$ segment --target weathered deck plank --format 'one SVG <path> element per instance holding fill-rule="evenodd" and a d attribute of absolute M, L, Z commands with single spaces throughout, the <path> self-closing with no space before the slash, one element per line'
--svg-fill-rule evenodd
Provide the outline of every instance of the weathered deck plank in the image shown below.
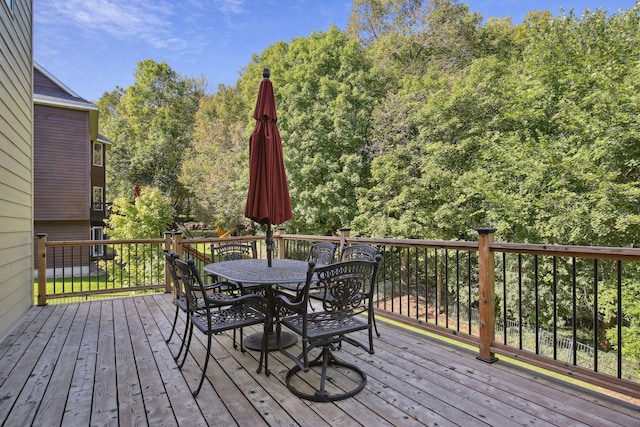
<path fill-rule="evenodd" d="M 41 402 L 40 407 L 33 421 L 34 425 L 60 424 L 64 416 L 65 405 L 67 397 L 66 393 L 60 393 L 60 390 L 70 390 L 71 384 L 76 362 L 80 349 L 80 345 L 90 306 L 89 304 L 80 304 L 75 307 L 72 305 L 68 308 L 78 308 L 75 312 L 75 316 L 69 328 L 69 333 L 63 347 L 50 380 L 50 383 L 57 385 L 54 387 L 47 387 Z"/>
<path fill-rule="evenodd" d="M 160 339 L 149 340 L 149 343 L 153 352 L 159 373 L 164 384 L 178 425 L 183 426 L 197 426 L 206 424 L 206 418 L 194 400 L 190 396 L 191 391 L 185 382 L 183 377 L 174 360 L 170 349 L 165 342 L 164 337 Z M 151 319 L 155 322 L 159 332 L 165 330 L 170 331 L 170 322 L 165 320 L 165 315 L 155 299 L 140 299 L 145 302 Z M 218 419 L 221 425 L 233 425 L 234 421 L 226 410 L 215 412 L 211 419 Z M 214 409 L 220 407 L 225 408 L 221 400 L 211 405 Z"/>
<path fill-rule="evenodd" d="M 100 307 L 102 303 L 98 301 L 82 303 L 89 306 L 89 314 L 86 319 L 77 359 L 73 361 L 75 365 L 71 384 L 67 395 L 67 400 L 64 414 L 61 425 L 69 426 L 76 425 L 90 425 L 91 419 L 91 407 L 97 358 L 99 329 L 100 321 Z M 64 390 L 60 392 L 64 395 Z"/>
<path fill-rule="evenodd" d="M 24 400 L 23 390 L 32 384 L 31 374 L 40 359 L 47 344 L 54 333 L 60 319 L 66 311 L 66 307 L 57 307 L 46 311 L 47 315 L 38 317 L 43 323 L 32 322 L 26 330 L 24 336 L 24 343 L 20 340 L 16 340 L 16 350 L 8 350 L 4 357 L 0 360 L 0 380 L 2 384 L 0 388 L 0 419 L 10 419 L 17 415 L 12 413 L 15 407 L 18 413 L 20 405 L 19 400 L 22 395 Z"/>
<path fill-rule="evenodd" d="M 18 368 L 26 370 L 29 376 L 16 401 L 10 415 L 7 419 L 7 425 L 31 424 L 38 410 L 50 383 L 51 378 L 70 331 L 69 327 L 72 323 L 78 308 L 77 304 L 64 307 L 64 311 L 59 318 L 52 316 L 49 320 L 54 328 L 51 335 L 36 335 L 35 340 L 42 343 L 42 350 L 39 358 L 27 357 L 20 359 L 28 362 Z M 52 408 L 44 408 L 45 411 Z"/>
<path fill-rule="evenodd" d="M 127 311 L 124 303 L 132 300 L 117 299 L 113 301 L 114 315 L 114 324 L 116 364 L 118 401 L 122 402 L 118 406 L 118 418 L 131 425 L 140 425 L 146 423 L 145 416 L 145 407 L 138 375 L 136 353 L 131 337 L 140 336 L 141 330 L 134 328 L 138 316 L 133 315 L 127 316 L 127 312 L 132 313 L 131 306 Z M 138 357 L 142 357 L 141 353 Z"/>
<path fill-rule="evenodd" d="M 196 331 L 184 368 L 180 370 L 173 359 L 179 348 L 179 335 L 167 345 L 164 340 L 170 333 L 174 310 L 170 295 L 157 294 L 140 297 L 33 308 L 0 343 L 0 425 L 179 425 L 197 426 L 204 425 L 346 425 L 562 425 L 640 425 L 640 407 L 566 384 L 502 361 L 490 365 L 475 359 L 475 353 L 378 321 L 383 336 L 375 341 L 376 352 L 372 355 L 345 344 L 338 356 L 363 368 L 368 377 L 367 387 L 355 397 L 334 403 L 319 403 L 300 400 L 286 389 L 284 378 L 291 361 L 277 351 L 270 354 L 271 375 L 257 374 L 259 352 L 242 352 L 233 348 L 231 334 L 214 335 L 207 377 L 200 395 L 194 399 L 190 392 L 197 386 L 206 354 L 206 337 Z M 335 374 L 332 381 L 337 387 L 349 381 L 343 374 Z M 182 315 L 177 325 L 180 336 L 185 325 Z M 249 327 L 245 335 L 259 330 Z"/>

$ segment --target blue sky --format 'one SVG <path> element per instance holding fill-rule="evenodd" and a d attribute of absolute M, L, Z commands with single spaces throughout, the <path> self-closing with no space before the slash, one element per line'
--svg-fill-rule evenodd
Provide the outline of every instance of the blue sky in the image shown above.
<path fill-rule="evenodd" d="M 259 54 L 267 47 L 279 41 L 289 42 L 294 38 L 307 36 L 314 31 L 325 31 L 333 24 L 345 30 L 352 4 L 351 0 L 75 0 L 34 0 L 34 60 L 82 97 L 94 102 L 116 86 L 125 87 L 133 83 L 133 74 L 139 61 L 150 58 L 159 62 L 166 61 L 176 72 L 189 77 L 205 76 L 209 85 L 209 92 L 213 92 L 219 83 L 234 85 L 241 69 L 249 63 L 253 54 Z M 586 8 L 594 10 L 599 7 L 613 12 L 633 7 L 636 0 L 543 0 L 535 1 L 513 0 L 467 0 L 471 11 L 482 13 L 484 18 L 510 16 L 515 24 L 519 24 L 529 10 L 550 10 L 554 15 L 559 13 L 561 7 L 567 11 L 574 8 L 579 14 Z"/>

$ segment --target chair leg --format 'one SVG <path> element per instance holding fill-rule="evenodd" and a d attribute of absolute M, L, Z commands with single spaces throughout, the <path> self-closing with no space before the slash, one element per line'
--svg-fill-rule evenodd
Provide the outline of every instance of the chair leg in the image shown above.
<path fill-rule="evenodd" d="M 207 370 L 210 357 L 210 351 L 211 347 L 212 335 L 210 332 L 208 335 L 207 333 L 208 339 L 207 352 L 205 357 L 206 357 L 202 372 L 201 378 L 198 387 L 192 394 L 195 398 L 199 393 L 203 384 L 206 373 Z"/>
<path fill-rule="evenodd" d="M 375 332 L 378 338 L 381 336 L 381 335 L 378 330 L 376 322 L 375 316 L 372 312 L 373 327 L 374 325 Z"/>
<path fill-rule="evenodd" d="M 236 349 L 237 349 L 237 342 L 236 333 L 236 329 L 233 329 L 233 348 Z M 241 352 L 243 352 L 244 351 L 242 347 L 242 341 L 241 343 Z M 241 333 L 241 339 L 242 337 L 242 332 Z M 242 328 L 240 329 L 242 330 Z"/>
<path fill-rule="evenodd" d="M 183 366 L 186 360 L 192 337 L 193 333 L 193 322 L 189 322 L 189 328 L 188 337 L 184 351 L 184 355 L 181 363 L 178 366 L 180 370 Z"/>
<path fill-rule="evenodd" d="M 255 373 L 260 373 L 262 369 L 264 362 L 265 375 L 268 376 L 270 375 L 270 371 L 268 367 L 268 331 L 270 328 L 270 322 L 266 321 L 265 323 L 261 347 L 260 360 L 259 365 Z"/>
<path fill-rule="evenodd" d="M 178 316 L 180 309 L 178 305 L 176 303 L 176 309 L 173 322 L 172 324 L 172 328 L 171 332 L 169 336 L 165 341 L 167 343 L 169 343 L 175 331 L 177 322 Z"/>
<path fill-rule="evenodd" d="M 178 361 L 185 347 L 185 343 L 187 336 L 190 324 L 191 323 L 189 314 L 186 316 L 185 325 L 185 329 L 182 338 L 182 340 L 179 351 L 175 357 L 174 356 L 174 360 Z"/>
<path fill-rule="evenodd" d="M 313 360 L 309 362 L 309 367 L 322 366 L 321 370 L 318 387 L 311 393 L 303 392 L 299 390 L 293 385 L 291 381 L 294 376 L 300 372 L 306 371 L 297 364 L 289 370 L 285 378 L 285 383 L 288 389 L 295 395 L 303 399 L 320 402 L 327 402 L 345 399 L 353 396 L 360 392 L 366 384 L 367 380 L 366 374 L 354 364 L 347 363 L 335 357 L 329 346 L 325 346 L 320 354 Z M 337 393 L 331 394 L 326 389 L 327 370 L 330 365 L 334 369 L 338 369 L 342 368 L 350 370 L 354 374 L 359 377 L 359 381 L 354 379 L 356 383 L 355 387 L 342 393 Z"/>

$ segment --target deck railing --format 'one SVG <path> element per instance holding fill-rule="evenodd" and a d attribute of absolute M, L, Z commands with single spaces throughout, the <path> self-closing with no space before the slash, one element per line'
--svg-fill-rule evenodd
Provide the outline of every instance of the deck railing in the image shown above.
<path fill-rule="evenodd" d="M 479 229 L 478 242 L 362 238 L 350 236 L 348 229 L 343 229 L 338 236 L 318 236 L 275 233 L 275 258 L 305 259 L 312 241 L 331 241 L 343 246 L 359 242 L 378 246 L 383 256 L 376 293 L 376 310 L 382 315 L 473 346 L 478 349 L 478 359 L 491 363 L 503 355 L 638 398 L 640 394 L 639 364 L 627 350 L 637 344 L 631 326 L 640 325 L 640 321 L 633 312 L 640 288 L 640 249 L 502 243 L 493 241 L 494 229 Z M 211 261 L 210 244 L 222 241 L 258 241 L 258 257 L 266 257 L 264 237 L 254 236 L 223 238 L 182 239 L 182 233 L 166 233 L 163 239 L 116 241 L 48 242 L 45 236 L 39 236 L 39 280 L 38 305 L 58 298 L 89 297 L 144 291 L 171 291 L 171 285 L 161 257 L 164 248 L 177 252 L 186 258 L 193 258 L 201 266 Z M 89 265 L 87 275 L 78 274 L 78 268 L 49 268 L 49 286 L 47 290 L 47 259 L 51 265 L 61 264 L 60 257 L 68 264 L 74 248 L 89 248 L 104 244 L 104 255 L 88 259 L 76 254 L 72 264 Z"/>

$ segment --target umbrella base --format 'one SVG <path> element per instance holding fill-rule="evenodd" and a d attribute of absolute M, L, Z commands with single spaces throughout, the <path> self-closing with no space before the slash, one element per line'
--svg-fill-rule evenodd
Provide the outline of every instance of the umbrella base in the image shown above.
<path fill-rule="evenodd" d="M 263 335 L 263 332 L 258 332 L 247 337 L 244 341 L 245 348 L 256 351 L 261 351 Z M 283 348 L 290 347 L 296 343 L 297 339 L 296 335 L 294 334 L 282 331 L 281 336 L 281 341 Z M 270 351 L 278 350 L 277 338 L 275 332 L 269 332 L 267 338 L 267 350 Z"/>

